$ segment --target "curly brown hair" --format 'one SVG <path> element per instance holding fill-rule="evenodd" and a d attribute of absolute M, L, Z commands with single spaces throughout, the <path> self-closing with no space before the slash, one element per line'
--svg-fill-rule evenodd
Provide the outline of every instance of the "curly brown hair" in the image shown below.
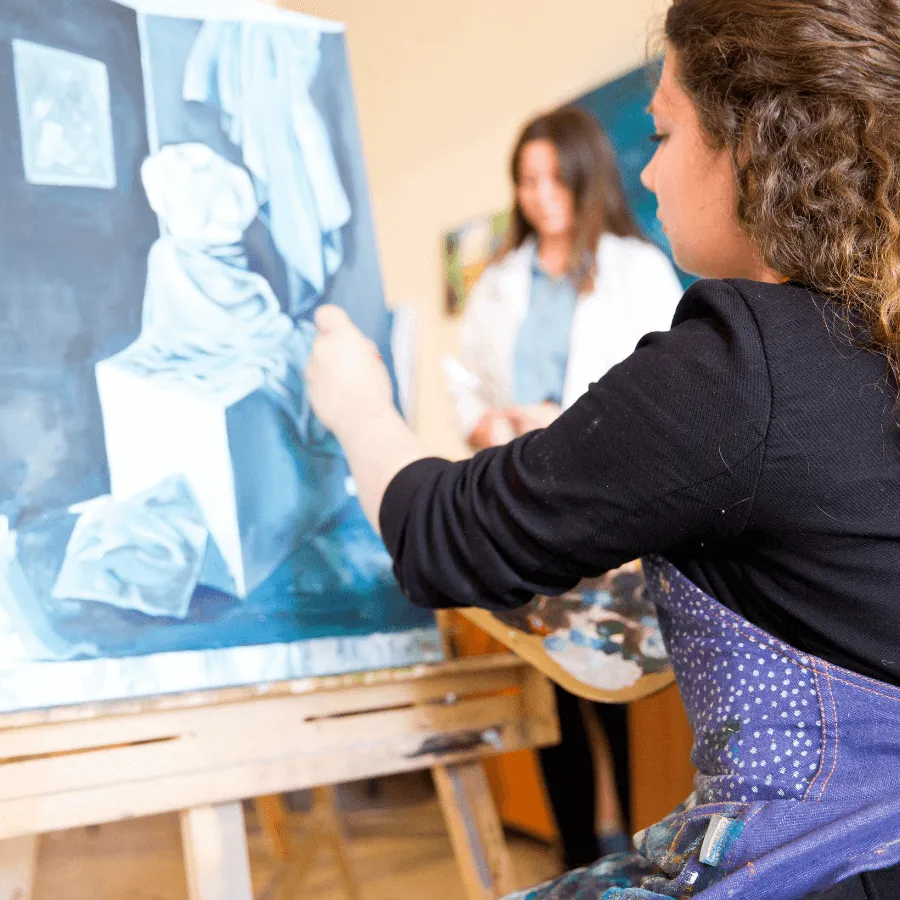
<path fill-rule="evenodd" d="M 665 20 L 665 36 L 681 86 L 694 103 L 711 146 L 731 150 L 738 184 L 738 218 L 770 268 L 840 301 L 850 319 L 863 321 L 868 344 L 886 355 L 896 380 L 900 383 L 900 0 L 674 0 Z"/>

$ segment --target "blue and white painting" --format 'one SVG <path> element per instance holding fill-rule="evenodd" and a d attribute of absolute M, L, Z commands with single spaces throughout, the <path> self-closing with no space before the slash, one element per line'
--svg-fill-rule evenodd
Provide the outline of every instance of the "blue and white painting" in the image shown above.
<path fill-rule="evenodd" d="M 303 379 L 315 308 L 325 301 L 342 305 L 390 361 L 390 319 L 383 297 L 342 27 L 263 5 L 226 1 L 0 0 L 0 368 L 0 711 L 136 696 L 418 663 L 441 658 L 434 617 L 409 605 L 392 579 L 390 558 L 363 516 L 342 450 L 310 410 Z"/>

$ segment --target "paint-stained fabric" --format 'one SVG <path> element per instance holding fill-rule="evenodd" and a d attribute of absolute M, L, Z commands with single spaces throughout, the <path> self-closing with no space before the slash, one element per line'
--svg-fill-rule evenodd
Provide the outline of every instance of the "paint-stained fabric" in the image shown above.
<path fill-rule="evenodd" d="M 868 871 L 900 864 L 900 805 L 896 774 L 900 760 L 900 688 L 869 679 L 795 649 L 747 622 L 699 589 L 665 559 L 650 556 L 643 565 L 695 737 L 692 758 L 698 771 L 693 795 L 670 816 L 635 836 L 637 852 L 608 858 L 542 886 L 511 896 L 509 900 L 654 900 L 700 896 L 707 900 L 799 900 Z"/>

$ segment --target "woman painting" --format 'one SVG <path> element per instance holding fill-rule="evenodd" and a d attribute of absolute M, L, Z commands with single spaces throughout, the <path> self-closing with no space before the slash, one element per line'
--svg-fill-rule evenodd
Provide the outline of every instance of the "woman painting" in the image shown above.
<path fill-rule="evenodd" d="M 669 331 L 652 334 L 549 426 L 458 463 L 428 457 L 391 405 L 389 382 L 374 350 L 337 309 L 323 309 L 309 374 L 313 405 L 347 450 L 366 510 L 380 525 L 404 591 L 420 605 L 509 608 L 640 556 L 694 732 L 695 792 L 669 817 L 636 837 L 636 853 L 609 858 L 528 893 L 530 898 L 687 898 L 755 900 L 889 900 L 900 895 L 900 619 L 896 612 L 900 567 L 900 155 L 900 2 L 887 0 L 675 0 L 667 13 L 665 66 L 652 106 L 659 148 L 644 174 L 680 266 L 706 278 L 687 290 Z"/>

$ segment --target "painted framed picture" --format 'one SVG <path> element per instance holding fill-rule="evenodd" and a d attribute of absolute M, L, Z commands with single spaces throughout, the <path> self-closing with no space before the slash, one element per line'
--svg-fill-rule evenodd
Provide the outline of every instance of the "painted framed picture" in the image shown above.
<path fill-rule="evenodd" d="M 4 273 L 0 315 L 0 712 L 426 662 L 442 657 L 433 615 L 411 607 L 393 580 L 390 557 L 362 513 L 343 452 L 311 412 L 303 380 L 315 309 L 324 301 L 342 305 L 391 363 L 390 316 L 385 307 L 341 25 L 237 0 L 134 0 L 3 0 L 0 4 L 0 69 L 11 90 L 0 92 L 0 260 Z"/>
<path fill-rule="evenodd" d="M 489 263 L 501 251 L 510 221 L 509 212 L 501 212 L 473 219 L 445 236 L 444 245 L 444 255 L 447 314 L 453 316 L 460 314 L 464 308 L 466 297 Z"/>
<path fill-rule="evenodd" d="M 109 85 L 106 65 L 99 60 L 21 39 L 13 39 L 12 46 L 23 163 L 26 178 L 31 184 L 115 188 L 116 181 Z"/>

